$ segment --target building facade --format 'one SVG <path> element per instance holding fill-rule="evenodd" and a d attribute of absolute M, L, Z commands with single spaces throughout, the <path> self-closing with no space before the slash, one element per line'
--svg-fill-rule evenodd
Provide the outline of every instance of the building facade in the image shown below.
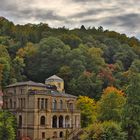
<path fill-rule="evenodd" d="M 4 103 L 3 107 L 8 110 L 15 114 L 16 118 L 17 118 L 18 130 L 17 135 L 18 139 L 27 138 L 34 140 L 63 140 L 67 138 L 75 132 L 80 129 L 80 111 L 77 109 L 76 104 L 77 97 L 69 94 L 64 93 L 64 83 L 63 79 L 60 78 L 55 75 L 46 80 L 45 82 L 46 84 L 32 82 L 32 81 L 25 82 L 21 82 L 7 86 L 4 92 Z"/>

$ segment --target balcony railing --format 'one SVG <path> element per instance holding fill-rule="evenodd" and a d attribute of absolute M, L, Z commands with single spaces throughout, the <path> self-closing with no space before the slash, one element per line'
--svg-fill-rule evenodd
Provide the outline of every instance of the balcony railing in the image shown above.
<path fill-rule="evenodd" d="M 80 113 L 80 110 L 76 109 L 56 109 L 52 108 L 51 111 L 54 112 L 66 112 L 77 113 L 75 112 L 79 113 L 78 112 Z"/>

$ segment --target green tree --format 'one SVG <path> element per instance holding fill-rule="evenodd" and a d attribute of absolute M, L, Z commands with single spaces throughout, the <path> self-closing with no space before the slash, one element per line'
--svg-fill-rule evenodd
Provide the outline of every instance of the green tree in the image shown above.
<path fill-rule="evenodd" d="M 69 85 L 69 89 L 70 93 L 71 93 L 78 96 L 78 95 L 82 95 L 85 96 L 85 95 L 90 97 L 94 97 L 96 99 L 100 98 L 101 94 L 100 94 L 102 90 L 102 84 L 103 84 L 99 77 L 94 73 L 91 73 L 86 71 L 82 73 L 81 74 L 78 78 L 74 78 L 70 81 L 68 85 Z"/>
<path fill-rule="evenodd" d="M 81 135 L 81 140 L 125 140 L 126 135 L 122 130 L 119 124 L 111 121 L 107 121 L 106 123 L 106 121 L 102 123 L 97 122 L 99 123 L 95 123 L 89 126 L 85 129 L 84 128 L 84 132 L 82 136 Z"/>
<path fill-rule="evenodd" d="M 14 115 L 6 111 L 0 111 L 0 140 L 15 140 L 16 136 L 16 121 Z"/>
<path fill-rule="evenodd" d="M 86 127 L 90 124 L 94 122 L 96 119 L 96 115 L 95 111 L 96 105 L 94 100 L 86 96 L 79 96 L 77 103 L 77 107 L 81 110 L 81 123 L 82 127 Z"/>
<path fill-rule="evenodd" d="M 98 100 L 97 107 L 97 119 L 100 121 L 110 121 L 110 120 L 119 122 L 120 121 L 121 121 L 122 114 L 122 110 L 125 103 L 125 99 L 126 100 L 124 96 L 122 95 L 124 94 L 120 94 L 121 92 L 119 94 L 119 90 L 115 89 L 114 91 L 114 88 L 112 88 L 108 90 L 107 88 L 107 94 L 105 89 L 104 93 L 99 101 Z"/>
<path fill-rule="evenodd" d="M 131 80 L 129 85 L 126 91 L 127 97 L 126 103 L 124 107 L 122 121 L 122 126 L 124 130 L 127 134 L 127 140 L 139 140 L 140 136 L 140 74 L 133 73 L 132 75 L 131 73 Z"/>

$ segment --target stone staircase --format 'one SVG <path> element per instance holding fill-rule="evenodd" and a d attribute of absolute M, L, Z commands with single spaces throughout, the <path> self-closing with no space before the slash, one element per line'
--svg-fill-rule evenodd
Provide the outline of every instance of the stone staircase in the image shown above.
<path fill-rule="evenodd" d="M 66 140 L 80 140 L 80 136 L 83 132 L 84 131 L 80 128 L 76 128 L 78 129 L 74 129 L 68 136 L 68 139 Z"/>

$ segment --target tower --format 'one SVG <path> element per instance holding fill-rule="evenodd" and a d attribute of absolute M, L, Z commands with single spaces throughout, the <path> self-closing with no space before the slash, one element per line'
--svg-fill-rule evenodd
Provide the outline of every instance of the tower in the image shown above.
<path fill-rule="evenodd" d="M 61 92 L 65 91 L 64 90 L 64 80 L 61 78 L 55 75 L 52 76 L 45 80 L 45 84 L 51 85 L 55 85 L 56 86 L 58 91 Z"/>

